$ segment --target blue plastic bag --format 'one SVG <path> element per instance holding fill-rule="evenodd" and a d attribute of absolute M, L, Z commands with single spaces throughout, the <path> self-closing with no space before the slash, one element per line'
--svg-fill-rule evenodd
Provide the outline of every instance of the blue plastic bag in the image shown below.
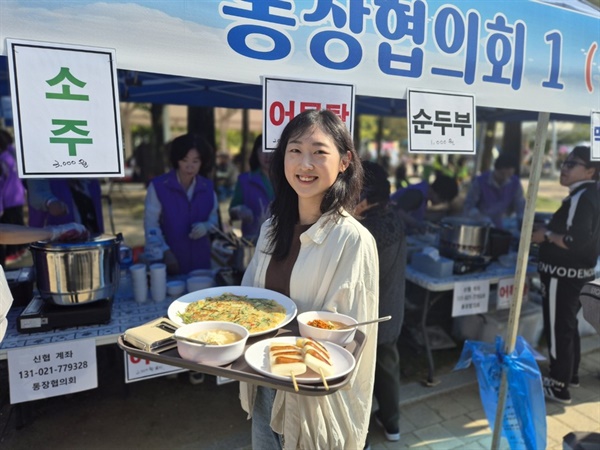
<path fill-rule="evenodd" d="M 540 356 L 522 337 L 518 335 L 514 351 L 509 355 L 504 354 L 504 343 L 501 337 L 497 335 L 495 344 L 465 340 L 461 357 L 454 370 L 468 368 L 472 361 L 475 366 L 483 408 L 491 428 L 494 428 L 503 365 L 507 376 L 507 395 L 503 417 L 502 434 L 507 440 L 511 449 L 526 449 L 533 450 L 546 448 L 546 412 L 541 375 L 535 358 Z"/>

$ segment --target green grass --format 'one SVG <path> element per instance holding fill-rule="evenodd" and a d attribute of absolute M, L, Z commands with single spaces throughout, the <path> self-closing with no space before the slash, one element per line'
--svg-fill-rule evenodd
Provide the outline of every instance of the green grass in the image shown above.
<path fill-rule="evenodd" d="M 561 206 L 561 201 L 556 199 L 540 196 L 536 198 L 535 211 L 540 212 L 554 212 Z"/>

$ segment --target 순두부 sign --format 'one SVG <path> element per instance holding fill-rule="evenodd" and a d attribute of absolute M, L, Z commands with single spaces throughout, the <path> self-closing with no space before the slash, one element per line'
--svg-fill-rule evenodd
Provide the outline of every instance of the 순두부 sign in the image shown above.
<path fill-rule="evenodd" d="M 407 95 L 408 106 L 409 148 L 409 153 L 437 153 L 460 154 L 475 154 L 475 128 L 476 120 L 475 97 L 471 94 L 417 90 L 409 89 Z"/>
<path fill-rule="evenodd" d="M 19 174 L 21 178 L 112 177 L 124 177 L 124 170 L 115 53 L 114 49 L 108 49 L 14 40 L 7 40 L 15 136 Z"/>

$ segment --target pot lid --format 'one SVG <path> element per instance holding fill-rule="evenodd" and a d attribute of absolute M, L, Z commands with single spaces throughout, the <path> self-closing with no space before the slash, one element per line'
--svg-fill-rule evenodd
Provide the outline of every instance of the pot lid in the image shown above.
<path fill-rule="evenodd" d="M 31 244 L 29 248 L 37 249 L 62 251 L 69 250 L 82 250 L 97 247 L 107 247 L 118 243 L 120 240 L 118 236 L 103 234 L 96 234 L 84 241 L 71 241 L 67 242 L 51 241 L 46 240 L 44 241 L 38 241 Z"/>

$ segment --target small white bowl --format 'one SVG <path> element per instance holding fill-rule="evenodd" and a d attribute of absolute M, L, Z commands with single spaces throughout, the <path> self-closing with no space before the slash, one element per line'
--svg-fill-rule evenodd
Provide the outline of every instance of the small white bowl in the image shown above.
<path fill-rule="evenodd" d="M 197 269 L 192 271 L 188 273 L 188 278 L 195 277 L 211 277 L 211 279 L 214 275 L 214 271 L 211 269 Z"/>
<path fill-rule="evenodd" d="M 299 314 L 297 317 L 300 335 L 304 337 L 310 337 L 317 340 L 325 340 L 343 346 L 347 345 L 353 341 L 356 332 L 356 328 L 345 330 L 332 330 L 320 328 L 308 325 L 308 322 L 316 319 L 320 319 L 326 321 L 330 321 L 339 322 L 345 325 L 349 325 L 358 323 L 355 319 L 349 316 L 338 313 L 327 311 L 309 311 Z"/>
<path fill-rule="evenodd" d="M 213 287 L 214 285 L 214 280 L 212 276 L 194 276 L 187 279 L 186 284 L 187 282 L 187 292 L 193 292 Z"/>
<path fill-rule="evenodd" d="M 178 297 L 185 293 L 186 287 L 186 282 L 182 280 L 175 280 L 167 282 L 167 294 L 171 297 Z"/>
<path fill-rule="evenodd" d="M 245 346 L 250 332 L 244 327 L 235 323 L 218 321 L 203 321 L 185 325 L 179 328 L 175 332 L 175 336 L 192 337 L 201 331 L 212 330 L 224 330 L 231 331 L 241 336 L 239 340 L 230 344 L 220 345 L 211 345 L 195 344 L 190 342 L 177 340 L 177 348 L 179 353 L 182 358 L 197 363 L 220 366 L 228 364 L 239 358 L 244 352 Z"/>

